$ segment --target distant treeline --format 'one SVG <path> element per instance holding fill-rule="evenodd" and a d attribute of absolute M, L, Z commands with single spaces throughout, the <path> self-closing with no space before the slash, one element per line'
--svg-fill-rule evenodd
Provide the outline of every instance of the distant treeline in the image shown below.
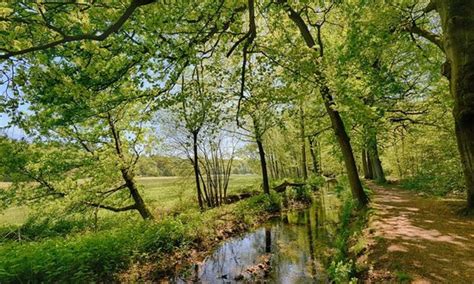
<path fill-rule="evenodd" d="M 177 157 L 163 156 L 142 156 L 138 162 L 136 174 L 140 176 L 145 176 L 149 177 L 154 176 L 180 176 L 187 175 L 193 171 L 191 162 L 187 159 Z M 244 160 L 234 160 L 232 168 L 232 174 L 254 174 L 256 173 L 248 161 Z"/>

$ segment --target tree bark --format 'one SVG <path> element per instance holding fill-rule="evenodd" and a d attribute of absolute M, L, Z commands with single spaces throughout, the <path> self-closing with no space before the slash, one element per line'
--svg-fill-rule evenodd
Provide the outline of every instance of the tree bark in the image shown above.
<path fill-rule="evenodd" d="M 321 91 L 326 109 L 331 121 L 333 129 L 342 152 L 345 165 L 351 189 L 354 198 L 358 201 L 360 206 L 364 206 L 368 204 L 368 198 L 364 191 L 359 177 L 357 168 L 354 157 L 352 148 L 349 137 L 347 133 L 342 119 L 338 111 L 333 108 L 334 103 L 331 96 L 329 88 L 326 86 L 322 86 Z"/>
<path fill-rule="evenodd" d="M 377 140 L 376 136 L 374 136 L 369 143 L 369 147 L 370 147 L 368 154 L 369 158 L 373 171 L 373 176 L 376 181 L 380 183 L 385 183 L 386 181 L 385 175 L 383 169 L 379 155 L 378 150 Z"/>
<path fill-rule="evenodd" d="M 135 203 L 135 207 L 136 209 L 140 214 L 143 219 L 145 219 L 150 220 L 155 218 L 153 216 L 147 207 L 139 192 L 136 182 L 133 176 L 128 170 L 122 169 L 121 172 L 122 172 L 122 176 L 126 183 L 126 185 L 130 192 L 130 194 Z"/>
<path fill-rule="evenodd" d="M 312 159 L 313 167 L 313 173 L 317 175 L 320 173 L 318 158 L 317 154 L 316 153 L 316 146 L 314 145 L 314 141 L 312 137 L 308 137 L 308 140 L 310 148 L 310 154 Z"/>
<path fill-rule="evenodd" d="M 304 111 L 302 101 L 300 104 L 300 125 L 301 145 L 301 165 L 303 180 L 308 180 L 307 164 L 306 147 L 305 130 Z"/>
<path fill-rule="evenodd" d="M 474 1 L 470 0 L 437 0 L 433 2 L 436 9 L 440 15 L 444 34 L 443 38 L 443 46 L 446 56 L 447 61 L 443 72 L 450 82 L 450 90 L 451 94 L 454 99 L 454 107 L 453 112 L 455 123 L 455 129 L 458 147 L 460 153 L 467 191 L 467 208 L 474 211 Z"/>
<path fill-rule="evenodd" d="M 129 190 L 131 196 L 135 203 L 132 207 L 139 212 L 143 219 L 155 219 L 147 207 L 139 192 L 133 173 L 128 167 L 123 166 L 120 170 L 126 185 Z M 123 152 L 122 145 L 119 132 L 115 126 L 115 122 L 110 113 L 107 113 L 107 117 L 110 130 L 115 147 L 115 151 L 117 156 L 121 162 L 125 164 L 125 158 Z"/>
<path fill-rule="evenodd" d="M 362 153 L 362 166 L 364 173 L 364 178 L 367 179 L 372 179 L 371 175 L 370 175 L 368 162 L 367 151 L 365 147 L 366 146 L 363 146 Z"/>
<path fill-rule="evenodd" d="M 200 176 L 199 166 L 198 155 L 198 148 L 197 143 L 198 133 L 199 132 L 195 131 L 192 133 L 193 137 L 193 153 L 194 157 L 193 161 L 193 165 L 195 176 L 196 187 L 197 193 L 198 203 L 201 210 L 203 210 L 204 206 L 203 205 L 202 194 L 200 180 L 199 176 Z"/>
<path fill-rule="evenodd" d="M 368 175 L 368 179 L 373 180 L 374 178 L 374 169 L 372 161 L 372 159 L 370 159 L 370 155 L 368 147 L 365 149 L 367 161 Z"/>
<path fill-rule="evenodd" d="M 260 160 L 262 174 L 262 178 L 263 182 L 262 185 L 264 193 L 268 194 L 270 193 L 270 189 L 268 175 L 266 161 L 265 154 L 262 142 L 261 140 L 257 138 L 256 141 L 258 148 Z"/>

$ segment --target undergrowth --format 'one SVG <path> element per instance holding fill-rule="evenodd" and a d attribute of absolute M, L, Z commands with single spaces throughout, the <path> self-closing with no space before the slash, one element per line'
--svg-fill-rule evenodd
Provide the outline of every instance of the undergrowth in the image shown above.
<path fill-rule="evenodd" d="M 337 235 L 332 244 L 333 248 L 335 252 L 327 270 L 330 279 L 335 283 L 357 283 L 357 276 L 359 272 L 355 262 L 355 257 L 363 250 L 364 242 L 361 236 L 362 231 L 367 225 L 368 210 L 365 208 L 358 208 L 357 204 L 350 193 L 347 181 L 343 180 L 335 186 L 335 190 L 342 202 L 340 213 L 340 220 Z M 366 193 L 370 194 L 370 191 L 366 190 Z"/>
<path fill-rule="evenodd" d="M 278 212 L 281 208 L 281 199 L 278 194 L 274 193 L 268 195 L 258 195 L 237 203 L 228 205 L 201 213 L 190 210 L 175 217 L 168 217 L 156 222 L 135 220 L 120 224 L 119 227 L 111 228 L 105 227 L 98 231 L 85 230 L 75 233 L 71 228 L 74 224 L 66 225 L 49 221 L 41 222 L 35 225 L 30 224 L 23 228 L 26 235 L 29 229 L 32 241 L 24 242 L 12 241 L 5 241 L 0 248 L 0 283 L 27 283 L 32 281 L 39 282 L 91 282 L 116 281 L 118 273 L 125 270 L 133 263 L 149 261 L 158 262 L 164 262 L 175 250 L 183 250 L 205 239 L 214 239 L 217 229 L 222 222 L 223 213 L 237 222 L 250 226 L 258 222 L 269 213 Z"/>

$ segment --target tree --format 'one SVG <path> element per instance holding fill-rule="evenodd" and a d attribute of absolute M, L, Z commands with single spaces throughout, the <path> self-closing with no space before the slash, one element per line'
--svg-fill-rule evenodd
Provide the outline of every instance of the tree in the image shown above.
<path fill-rule="evenodd" d="M 353 196 L 358 202 L 360 206 L 365 206 L 368 202 L 368 198 L 364 191 L 361 183 L 359 177 L 349 137 L 345 129 L 343 121 L 339 113 L 324 74 L 323 67 L 319 66 L 314 69 L 314 74 L 319 85 L 319 92 L 323 99 L 326 110 L 330 119 L 336 136 L 342 152 Z M 282 0 L 278 2 L 287 13 L 292 22 L 296 25 L 304 41 L 309 49 L 314 50 L 316 59 L 321 63 L 324 57 L 324 47 L 321 30 L 326 20 L 327 14 L 331 10 L 331 6 L 325 10 L 321 8 L 323 16 L 321 21 L 315 24 L 317 35 L 315 40 L 307 25 L 303 19 L 300 13 L 294 10 L 287 1 Z"/>
<path fill-rule="evenodd" d="M 272 76 L 275 66 L 272 65 L 261 56 L 257 56 L 253 58 L 257 64 L 253 65 L 249 68 L 249 72 L 241 74 L 249 77 L 246 85 L 241 85 L 241 87 L 246 89 L 239 94 L 238 103 L 237 114 L 236 118 L 238 127 L 250 134 L 245 136 L 250 136 L 255 142 L 257 146 L 259 156 L 262 179 L 262 185 L 264 193 L 270 194 L 270 188 L 267 161 L 267 157 L 264 145 L 265 136 L 268 130 L 279 124 L 279 119 L 284 110 L 283 103 L 289 101 L 283 82 L 279 82 L 278 77 Z"/>
<path fill-rule="evenodd" d="M 450 81 L 450 91 L 454 100 L 453 115 L 454 115 L 456 136 L 465 178 L 467 191 L 467 210 L 474 210 L 474 94 L 474 86 L 472 83 L 474 79 L 474 26 L 472 19 L 474 8 L 474 2 L 466 0 L 450 0 L 446 1 L 436 0 L 432 0 L 419 12 L 420 16 L 414 18 L 410 17 L 405 29 L 410 32 L 418 35 L 435 44 L 446 56 L 446 61 L 443 66 L 443 75 Z M 420 26 L 416 20 L 433 11 L 436 11 L 440 17 L 440 24 L 443 31 L 442 36 Z"/>
<path fill-rule="evenodd" d="M 77 212 L 85 208 L 94 209 L 104 209 L 115 212 L 137 210 L 143 219 L 153 219 L 153 215 L 147 207 L 140 193 L 139 186 L 135 179 L 135 167 L 147 135 L 142 124 L 143 115 L 138 121 L 132 119 L 137 118 L 135 110 L 129 104 L 121 108 L 82 122 L 47 129 L 51 133 L 46 141 L 45 136 L 39 136 L 31 142 L 12 141 L 4 140 L 2 147 L 3 152 L 2 165 L 3 171 L 14 177 L 15 200 L 20 203 L 29 203 L 33 202 L 38 205 L 50 202 L 56 203 L 60 206 L 66 202 L 66 212 Z M 35 121 L 28 125 L 39 130 L 46 125 L 52 126 L 46 121 L 40 121 L 40 113 L 30 118 Z"/>

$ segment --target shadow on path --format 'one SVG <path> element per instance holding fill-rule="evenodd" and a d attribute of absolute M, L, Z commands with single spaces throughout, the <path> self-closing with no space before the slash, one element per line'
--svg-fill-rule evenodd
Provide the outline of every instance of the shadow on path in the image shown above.
<path fill-rule="evenodd" d="M 371 225 L 377 243 L 370 253 L 369 259 L 376 264 L 369 276 L 369 282 L 383 282 L 387 271 L 399 275 L 399 279 L 405 277 L 400 275 L 408 275 L 413 283 L 474 283 L 474 220 L 458 216 L 455 212 L 463 206 L 464 202 L 460 200 L 447 200 L 419 197 L 415 193 L 398 189 L 394 187 L 383 187 L 373 184 L 369 184 L 370 188 L 374 189 L 373 207 L 375 208 L 375 218 Z"/>

